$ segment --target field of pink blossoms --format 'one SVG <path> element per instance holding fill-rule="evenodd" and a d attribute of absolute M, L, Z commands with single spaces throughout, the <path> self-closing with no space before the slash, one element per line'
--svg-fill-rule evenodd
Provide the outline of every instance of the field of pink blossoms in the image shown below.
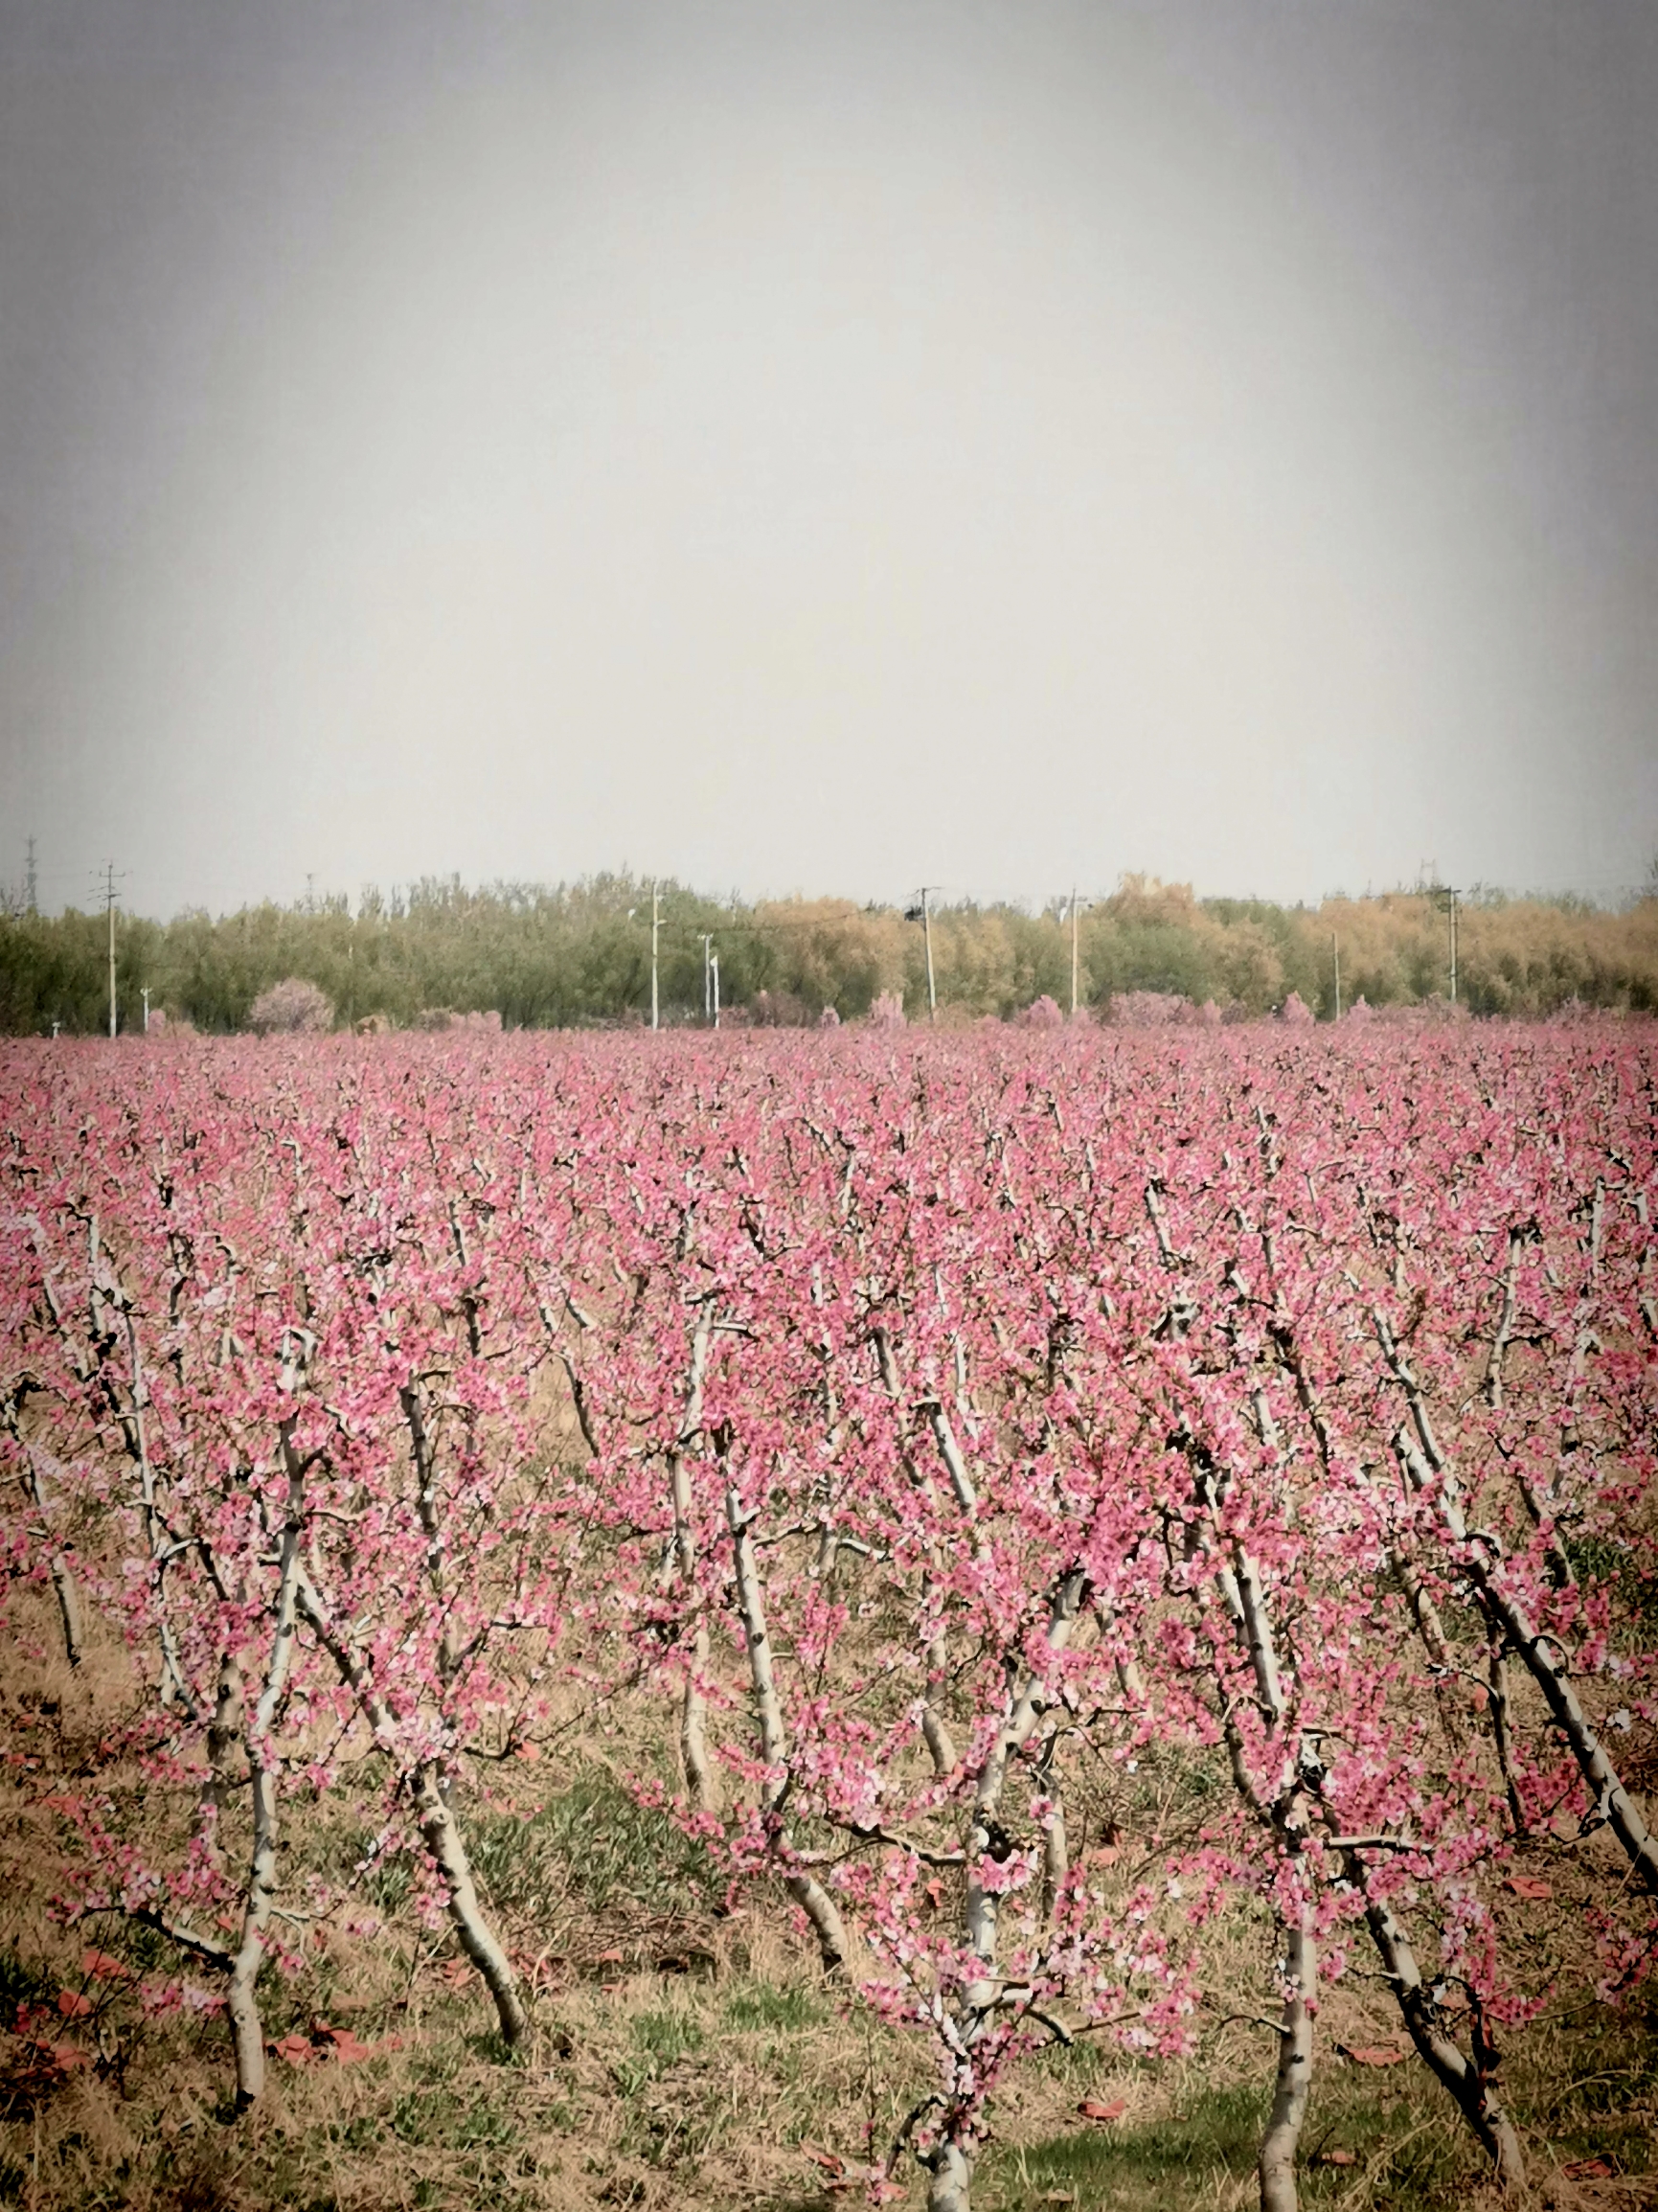
<path fill-rule="evenodd" d="M 441 1038 L 2 1046 L 0 1830 L 14 1878 L 0 1904 L 0 2202 L 216 2207 L 880 2201 L 1198 2205 L 1447 2201 L 1473 2183 L 1515 2200 L 1653 2201 L 1658 1739 L 1658 1038 L 1648 1024 L 1538 1028 Z M 1159 2165 L 1201 2109 L 1221 2149 Z"/>

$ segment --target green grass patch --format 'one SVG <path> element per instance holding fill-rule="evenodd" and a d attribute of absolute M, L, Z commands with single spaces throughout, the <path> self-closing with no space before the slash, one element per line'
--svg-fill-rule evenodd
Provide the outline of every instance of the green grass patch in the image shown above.
<path fill-rule="evenodd" d="M 806 1989 L 796 1986 L 779 1986 L 756 1981 L 733 1992 L 724 2005 L 724 2020 L 729 2027 L 740 2031 L 776 2030 L 799 2032 L 820 2024 L 827 2016 Z"/>
<path fill-rule="evenodd" d="M 1510 2068 L 1510 2106 L 1523 2133 L 1563 2163 L 1593 2156 L 1608 2157 L 1622 2175 L 1641 2177 L 1658 2173 L 1658 2009 L 1634 2002 L 1620 2009 L 1596 2007 L 1570 2023 L 1570 2036 L 1543 2022 L 1518 2041 Z"/>
<path fill-rule="evenodd" d="M 511 2115 L 502 2107 L 469 2087 L 462 2089 L 428 2083 L 397 2098 L 390 2116 L 391 2132 L 400 2141 L 412 2146 L 436 2146 L 457 2152 L 504 2147 L 514 2141 L 517 2130 Z"/>
<path fill-rule="evenodd" d="M 468 1826 L 467 1845 L 474 1875 L 492 1905 L 505 1914 L 541 1918 L 568 1898 L 596 1915 L 627 1904 L 663 1917 L 702 1916 L 720 1899 L 721 1887 L 705 1847 L 685 1835 L 667 1814 L 642 1807 L 607 1769 L 593 1764 L 578 1769 L 570 1784 L 528 1818 L 508 1814 L 483 1814 Z"/>
<path fill-rule="evenodd" d="M 1255 2163 L 1271 2096 L 1266 2084 L 1256 2087 L 1192 2087 L 1170 2115 L 1134 2124 L 1090 2124 L 1021 2150 L 994 2150 L 985 2158 L 982 2198 L 996 2212 L 1031 2212 L 1056 2202 L 1072 2202 L 1082 2212 L 1180 2212 L 1253 2194 Z M 1365 2201 L 1384 2201 L 1393 2208 L 1444 2208 L 1466 2189 L 1474 2164 L 1446 2120 L 1403 2092 L 1375 2091 L 1333 2074 L 1313 2099 L 1302 2138 L 1300 2191 L 1303 2205 L 1335 2204 L 1362 2181 Z"/>

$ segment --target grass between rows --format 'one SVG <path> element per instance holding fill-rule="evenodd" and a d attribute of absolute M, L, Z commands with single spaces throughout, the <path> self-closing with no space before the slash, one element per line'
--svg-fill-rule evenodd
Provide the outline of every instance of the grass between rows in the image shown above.
<path fill-rule="evenodd" d="M 329 1934 L 293 1978 L 261 1983 L 267 2037 L 284 2045 L 261 2109 L 236 2121 L 222 2020 L 185 2013 L 147 2023 L 115 1987 L 80 1973 L 85 1931 L 58 1927 L 49 1915 L 51 1825 L 40 1802 L 93 1740 L 114 1672 L 73 1681 L 14 1653 L 0 1663 L 0 1734 L 34 1745 L 38 1767 L 0 1785 L 0 2203 L 51 2212 L 252 2212 L 257 2205 L 327 2212 L 595 2212 L 609 2205 L 813 2212 L 860 2200 L 847 2177 L 930 2086 L 923 2050 L 823 1982 L 782 1898 L 749 1893 L 732 1910 L 722 1872 L 662 1814 L 639 1807 L 617 1768 L 647 1762 L 657 1715 L 571 1751 L 562 1771 L 507 1769 L 502 1798 L 466 1808 L 480 1891 L 532 1986 L 535 2027 L 528 2048 L 510 2054 L 491 2032 L 481 1988 L 444 1926 L 421 1927 L 406 1859 L 380 1860 L 358 1882 L 357 1903 L 384 1919 L 375 1935 Z M 1249 2203 L 1272 2064 L 1267 1923 L 1244 1903 L 1230 1917 L 1217 1971 L 1227 1992 L 1193 2061 L 1157 2066 L 1086 2041 L 1029 2060 L 999 2098 L 974 2197 L 981 2212 L 1069 2205 L 1109 2212 L 1227 2212 Z M 1509 2050 L 1507 2085 L 1543 2201 L 1562 2206 L 1658 2204 L 1658 2011 L 1635 2002 L 1615 2013 L 1585 1999 L 1569 1914 L 1542 1912 L 1533 1932 L 1537 1958 L 1563 1995 Z M 1415 2058 L 1374 2068 L 1336 2054 L 1397 2040 L 1397 2019 L 1375 1983 L 1356 1974 L 1327 1990 L 1302 2178 L 1308 2212 L 1441 2212 L 1487 2189 L 1479 2155 Z M 1147 1760 L 1133 1791 L 1094 1813 L 1129 1835 L 1171 1830 L 1211 1797 L 1217 1779 L 1173 1754 Z M 54 2008 L 64 1992 L 88 1995 L 94 2015 L 66 2024 L 89 2062 L 48 2083 L 32 2075 L 13 2026 L 20 2007 Z M 322 1805 L 307 1815 L 303 1851 L 336 1879 L 361 1861 L 367 1838 Z M 139 1929 L 103 1929 L 97 1940 L 137 1971 L 176 1972 L 162 1941 Z"/>

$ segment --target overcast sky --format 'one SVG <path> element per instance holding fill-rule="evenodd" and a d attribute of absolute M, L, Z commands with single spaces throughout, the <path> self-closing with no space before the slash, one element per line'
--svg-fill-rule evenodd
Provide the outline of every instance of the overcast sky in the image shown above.
<path fill-rule="evenodd" d="M 1215 891 L 1311 899 L 1416 878 L 1612 891 L 1641 882 L 1658 840 L 1658 6 L 1651 0 L 0 0 L 0 879 L 20 883 L 26 834 L 37 837 L 41 904 L 82 903 L 107 856 L 133 909 L 158 914 L 444 874 L 552 879 L 625 865 L 722 892 L 1045 896 L 1141 868 Z"/>

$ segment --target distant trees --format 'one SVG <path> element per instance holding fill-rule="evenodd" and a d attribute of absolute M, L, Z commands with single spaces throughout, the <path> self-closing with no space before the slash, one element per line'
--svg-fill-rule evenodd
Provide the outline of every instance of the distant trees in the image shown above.
<path fill-rule="evenodd" d="M 151 1007 L 211 1033 L 249 1028 L 261 994 L 286 980 L 305 980 L 329 1001 L 340 1025 L 416 1026 L 429 1011 L 498 1015 L 506 1029 L 599 1026 L 649 1018 L 651 886 L 621 873 L 556 886 L 507 882 L 472 890 L 454 878 L 427 878 L 396 893 L 313 899 L 289 908 L 267 903 L 216 919 L 193 909 L 166 924 L 124 916 L 119 922 L 117 992 L 121 1027 L 137 1030 L 146 988 Z M 1100 1015 L 1159 995 L 1233 1019 L 1275 1014 L 1294 997 L 1324 1021 L 1336 1012 L 1332 939 L 1339 942 L 1343 1002 L 1386 1014 L 1448 992 L 1447 917 L 1429 896 L 1410 892 L 1287 908 L 1262 901 L 1196 899 L 1191 887 L 1131 875 L 1080 917 L 1079 1002 Z M 665 1025 L 702 1018 L 704 935 L 718 952 L 723 1005 L 762 1027 L 815 1023 L 827 1006 L 843 1021 L 867 1019 L 882 997 L 899 997 L 912 1012 L 928 1004 L 921 929 L 897 910 L 842 901 L 716 901 L 673 881 L 659 884 L 659 999 Z M 1460 916 L 1459 999 L 1472 1014 L 1540 1017 L 1570 1002 L 1647 1012 L 1658 1006 L 1658 895 L 1621 912 L 1484 893 L 1465 896 Z M 1070 1008 L 1071 927 L 1066 901 L 1039 912 L 965 901 L 930 907 L 940 1023 L 1015 1018 L 1042 998 Z M 108 1019 L 107 943 L 102 913 L 45 915 L 0 913 L 0 1032 L 101 1033 Z"/>

